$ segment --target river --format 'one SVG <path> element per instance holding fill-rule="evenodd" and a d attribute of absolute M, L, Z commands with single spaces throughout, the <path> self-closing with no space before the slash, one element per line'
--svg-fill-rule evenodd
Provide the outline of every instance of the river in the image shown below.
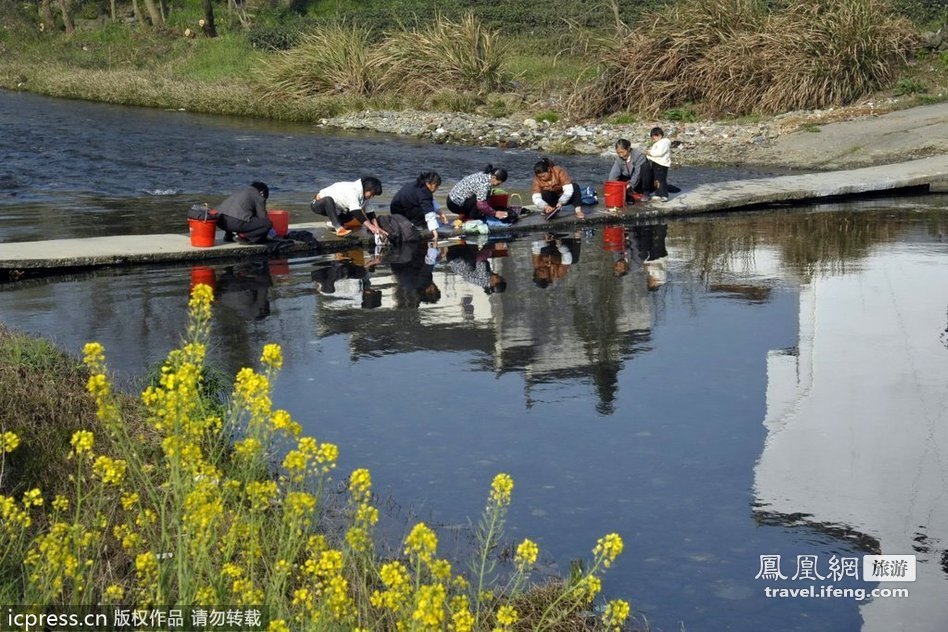
<path fill-rule="evenodd" d="M 588 558 L 597 537 L 614 530 L 625 538 L 626 551 L 604 578 L 607 596 L 628 598 L 654 630 L 934 631 L 948 629 L 948 503 L 948 205 L 944 196 L 923 196 L 682 220 L 649 226 L 593 229 L 444 248 L 369 252 L 203 266 L 145 265 L 0 285 L 0 321 L 52 339 L 76 353 L 87 340 L 101 341 L 121 381 L 132 388 L 179 341 L 191 282 L 211 282 L 216 292 L 211 361 L 231 373 L 255 361 L 264 342 L 283 344 L 286 360 L 273 397 L 315 436 L 341 446 L 340 475 L 368 466 L 383 499 L 389 532 L 400 533 L 414 516 L 443 526 L 447 535 L 477 519 L 494 473 L 509 472 L 516 483 L 507 536 L 536 539 L 551 569 L 565 572 L 571 559 Z M 511 170 L 511 189 L 524 190 L 535 153 L 435 146 L 375 135 L 330 135 L 307 127 L 105 106 L 0 92 L 0 241 L 181 229 L 182 207 L 192 199 L 215 199 L 254 177 L 270 181 L 275 203 L 302 212 L 316 184 L 375 172 L 390 191 L 422 169 L 436 167 L 451 181 L 489 161 Z M 879 583 L 840 570 L 871 554 L 916 556 L 916 581 Z M 679 186 L 754 175 L 746 170 L 674 170 Z M 599 182 L 606 157 L 563 158 L 580 181 Z M 481 285 L 485 264 L 507 282 L 505 291 L 487 293 Z M 851 591 L 816 599 L 778 591 L 810 587 Z M 904 588 L 910 596 L 858 599 L 861 590 Z"/>

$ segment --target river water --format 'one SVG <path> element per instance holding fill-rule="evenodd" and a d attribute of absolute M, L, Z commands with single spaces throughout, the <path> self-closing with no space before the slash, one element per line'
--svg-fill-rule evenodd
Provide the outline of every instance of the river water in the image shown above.
<path fill-rule="evenodd" d="M 216 290 L 212 361 L 230 373 L 255 361 L 264 342 L 282 343 L 286 360 L 273 397 L 318 438 L 341 445 L 340 475 L 368 466 L 384 499 L 389 530 L 398 534 L 413 517 L 444 525 L 444 540 L 478 516 L 494 473 L 509 472 L 517 482 L 508 530 L 509 539 L 535 538 L 553 570 L 565 571 L 571 559 L 588 557 L 597 537 L 614 530 L 624 537 L 627 550 L 605 577 L 606 594 L 626 597 L 655 630 L 931 631 L 948 629 L 948 502 L 948 205 L 944 196 L 926 196 L 550 234 L 430 250 L 425 246 L 380 254 L 355 250 L 338 255 L 208 266 L 145 266 L 0 285 L 0 321 L 79 350 L 85 341 L 100 340 L 122 382 L 132 386 L 179 341 L 190 284 L 210 281 Z M 255 177 L 272 181 L 274 204 L 301 209 L 316 184 L 375 171 L 392 188 L 431 165 L 453 179 L 489 161 L 525 175 L 536 155 L 525 152 L 423 145 L 380 136 L 331 136 L 302 127 L 58 101 L 0 92 L 0 242 L 48 237 L 179 229 L 182 203 L 221 195 Z M 873 554 L 916 556 L 916 581 L 880 583 L 844 572 L 852 561 Z M 681 187 L 747 175 L 747 171 L 673 171 Z M 597 182 L 606 158 L 565 158 L 579 179 Z M 767 590 L 809 588 L 852 592 L 815 598 L 768 596 Z M 910 596 L 858 599 L 855 591 L 904 587 Z M 506 291 L 487 293 L 482 286 L 487 269 L 505 278 Z M 528 180 L 512 174 L 511 188 L 525 188 Z M 767 579 L 775 565 L 785 578 Z"/>

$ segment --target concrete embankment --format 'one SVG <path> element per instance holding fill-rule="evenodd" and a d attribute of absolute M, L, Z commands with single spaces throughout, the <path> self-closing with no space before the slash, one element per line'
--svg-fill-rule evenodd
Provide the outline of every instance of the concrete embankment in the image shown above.
<path fill-rule="evenodd" d="M 859 169 L 708 184 L 680 193 L 667 202 L 653 202 L 620 209 L 606 209 L 601 198 L 599 206 L 586 209 L 585 224 L 600 224 L 756 208 L 768 205 L 843 199 L 857 196 L 909 190 L 948 193 L 948 154 L 907 162 Z M 10 279 L 98 267 L 181 261 L 201 261 L 243 258 L 272 252 L 272 248 L 262 245 L 219 244 L 206 248 L 192 247 L 188 235 L 158 235 L 118 236 L 0 244 L 0 278 Z M 342 251 L 356 246 L 373 244 L 372 235 L 365 233 L 339 239 L 321 223 L 293 224 L 292 229 L 310 230 L 317 237 L 318 245 L 296 242 L 282 245 L 280 254 Z M 513 226 L 500 228 L 505 233 L 550 230 L 581 223 L 571 216 L 547 221 L 538 213 L 532 213 Z"/>

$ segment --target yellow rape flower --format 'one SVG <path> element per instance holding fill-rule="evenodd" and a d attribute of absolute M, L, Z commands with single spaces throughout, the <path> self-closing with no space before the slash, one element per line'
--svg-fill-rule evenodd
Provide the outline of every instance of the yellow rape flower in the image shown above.
<path fill-rule="evenodd" d="M 20 443 L 18 435 L 10 431 L 0 433 L 0 454 L 12 452 L 13 450 L 17 448 Z"/>
<path fill-rule="evenodd" d="M 96 458 L 92 466 L 93 474 L 99 478 L 105 484 L 120 485 L 124 479 L 127 469 L 127 465 L 125 461 L 120 459 L 114 459 L 103 455 Z"/>
<path fill-rule="evenodd" d="M 528 539 L 525 539 L 518 545 L 515 556 L 515 562 L 519 569 L 522 571 L 536 562 L 539 552 L 538 544 Z"/>
<path fill-rule="evenodd" d="M 90 452 L 94 445 L 94 434 L 88 431 L 78 431 L 73 434 L 70 442 L 75 455 L 80 455 L 84 453 Z"/>
<path fill-rule="evenodd" d="M 261 448 L 261 443 L 255 438 L 251 437 L 240 441 L 235 442 L 234 447 L 236 454 L 241 458 L 250 460 L 260 454 Z"/>
<path fill-rule="evenodd" d="M 508 505 L 511 501 L 514 484 L 513 479 L 507 474 L 501 473 L 496 475 L 492 482 L 490 497 L 490 501 L 498 505 L 503 506 Z"/>
<path fill-rule="evenodd" d="M 301 431 L 301 427 L 298 423 L 294 422 L 289 412 L 282 410 L 276 410 L 271 417 L 271 422 L 274 428 L 274 429 L 288 432 L 294 436 L 298 436 Z"/>
<path fill-rule="evenodd" d="M 356 522 L 366 524 L 373 527 L 378 521 L 379 517 L 379 513 L 376 508 L 366 504 L 363 504 L 358 507 L 355 518 Z"/>
<path fill-rule="evenodd" d="M 437 537 L 433 531 L 422 522 L 415 525 L 405 540 L 405 546 L 404 553 L 410 555 L 418 555 L 422 560 L 426 562 L 430 561 L 436 550 L 437 546 Z"/>
<path fill-rule="evenodd" d="M 603 616 L 603 620 L 606 625 L 616 631 L 620 630 L 630 614 L 630 606 L 628 602 L 620 599 L 616 599 L 608 602 Z"/>
<path fill-rule="evenodd" d="M 606 568 L 610 567 L 612 562 L 622 553 L 624 546 L 621 536 L 615 533 L 610 533 L 598 540 L 596 546 L 593 550 L 594 555 L 601 556 L 603 563 Z"/>
<path fill-rule="evenodd" d="M 124 510 L 129 511 L 139 502 L 139 495 L 135 492 L 130 492 L 122 495 L 120 500 Z"/>
<path fill-rule="evenodd" d="M 451 578 L 451 572 L 452 570 L 450 562 L 446 560 L 434 560 L 430 562 L 429 566 L 432 576 L 440 582 L 448 582 Z"/>
<path fill-rule="evenodd" d="M 499 608 L 496 615 L 497 621 L 502 626 L 507 627 L 511 626 L 519 620 L 519 614 L 517 610 L 511 606 L 505 605 Z"/>
<path fill-rule="evenodd" d="M 363 502 L 367 500 L 371 492 L 372 481 L 370 471 L 364 468 L 360 468 L 352 472 L 349 483 L 349 491 L 353 498 L 358 502 Z"/>
<path fill-rule="evenodd" d="M 281 619 L 277 619 L 269 622 L 267 630 L 269 632 L 290 632 L 290 629 L 285 620 Z"/>
<path fill-rule="evenodd" d="M 125 595 L 125 591 L 123 587 L 116 584 L 112 584 L 105 589 L 103 595 L 105 600 L 110 603 L 120 603 Z"/>
<path fill-rule="evenodd" d="M 330 443 L 321 443 L 316 456 L 316 461 L 321 464 L 323 473 L 326 473 L 335 468 L 339 453 L 338 447 L 334 444 Z"/>
<path fill-rule="evenodd" d="M 35 488 L 24 493 L 22 500 L 24 507 L 39 506 L 43 505 L 43 499 L 41 491 L 39 489 Z"/>
<path fill-rule="evenodd" d="M 412 615 L 412 619 L 429 628 L 440 629 L 444 618 L 444 604 L 446 597 L 445 587 L 441 584 L 422 585 L 417 592 L 415 603 L 415 609 Z"/>
<path fill-rule="evenodd" d="M 460 595 L 453 597 L 450 601 L 450 609 L 452 613 L 452 617 L 450 629 L 454 632 L 472 632 L 475 623 L 475 619 L 470 609 L 470 603 L 468 597 L 464 595 Z"/>
<path fill-rule="evenodd" d="M 56 495 L 54 499 L 51 504 L 54 510 L 61 512 L 67 511 L 69 507 L 69 500 L 66 496 L 62 495 Z"/>
<path fill-rule="evenodd" d="M 268 344 L 264 346 L 260 360 L 262 364 L 273 369 L 279 370 L 282 366 L 283 362 L 282 350 L 279 344 Z"/>

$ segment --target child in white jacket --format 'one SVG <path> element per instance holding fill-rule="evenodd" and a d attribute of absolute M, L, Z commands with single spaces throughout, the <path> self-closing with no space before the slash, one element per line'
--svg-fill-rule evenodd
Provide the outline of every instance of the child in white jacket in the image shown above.
<path fill-rule="evenodd" d="M 671 165 L 671 141 L 665 137 L 664 132 L 661 127 L 655 127 L 650 131 L 650 136 L 653 142 L 646 155 L 651 172 L 651 176 L 646 184 L 650 188 L 655 186 L 655 200 L 663 202 L 668 201 L 668 188 L 667 181 L 668 171 Z"/>

